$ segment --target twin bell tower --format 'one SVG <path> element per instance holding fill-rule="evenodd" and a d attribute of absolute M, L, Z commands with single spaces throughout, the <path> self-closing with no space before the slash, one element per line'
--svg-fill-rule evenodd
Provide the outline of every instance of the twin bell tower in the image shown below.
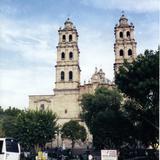
<path fill-rule="evenodd" d="M 63 27 L 58 29 L 59 38 L 57 48 L 57 58 L 55 68 L 56 75 L 55 76 L 56 81 L 55 82 L 54 93 L 50 95 L 29 95 L 29 109 L 36 110 L 52 110 L 57 116 L 58 120 L 57 122 L 61 125 L 70 120 L 76 120 L 81 121 L 80 114 L 82 110 L 80 102 L 81 96 L 86 93 L 90 93 L 93 94 L 96 88 L 103 86 L 107 88 L 112 89 L 115 85 L 105 77 L 105 74 L 102 69 L 96 69 L 90 80 L 82 85 L 80 83 L 80 71 L 81 73 L 79 62 L 79 56 L 80 54 L 78 46 L 78 33 L 76 28 L 70 20 L 69 17 L 65 22 Z M 115 56 L 114 71 L 118 73 L 120 65 L 123 65 L 125 58 L 131 64 L 136 57 L 136 43 L 134 35 L 134 27 L 132 23 L 128 24 L 128 20 L 123 13 L 119 20 L 119 23 L 115 25 L 114 31 L 115 37 L 114 50 Z"/>

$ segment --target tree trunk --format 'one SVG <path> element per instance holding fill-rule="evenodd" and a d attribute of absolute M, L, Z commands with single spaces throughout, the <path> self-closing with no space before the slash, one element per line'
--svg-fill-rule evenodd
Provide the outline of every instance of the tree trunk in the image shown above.
<path fill-rule="evenodd" d="M 35 144 L 34 147 L 37 154 L 39 150 L 39 144 Z"/>
<path fill-rule="evenodd" d="M 73 150 L 75 143 L 74 139 L 73 141 L 72 139 L 72 150 Z"/>

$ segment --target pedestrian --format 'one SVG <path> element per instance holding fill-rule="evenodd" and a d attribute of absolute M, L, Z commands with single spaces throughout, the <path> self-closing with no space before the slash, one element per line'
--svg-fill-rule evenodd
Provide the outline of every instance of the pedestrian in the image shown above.
<path fill-rule="evenodd" d="M 79 155 L 79 159 L 82 160 L 83 160 L 83 159 L 82 155 Z"/>
<path fill-rule="evenodd" d="M 93 156 L 89 153 L 88 158 L 88 160 L 93 160 Z"/>
<path fill-rule="evenodd" d="M 61 160 L 65 160 L 65 157 L 62 153 Z"/>

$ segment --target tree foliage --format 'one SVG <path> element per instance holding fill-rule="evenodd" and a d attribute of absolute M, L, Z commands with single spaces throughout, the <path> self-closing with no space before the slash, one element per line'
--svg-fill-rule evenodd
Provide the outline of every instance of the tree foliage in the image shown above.
<path fill-rule="evenodd" d="M 22 112 L 22 110 L 15 108 L 10 107 L 8 108 L 5 110 L 4 111 L 1 107 L 0 110 L 0 133 L 1 137 L 13 137 L 13 135 L 15 135 L 16 126 L 15 128 L 16 120 L 17 116 Z"/>
<path fill-rule="evenodd" d="M 120 90 L 128 97 L 128 101 L 126 103 L 124 108 L 125 108 L 126 113 L 132 122 L 135 126 L 137 133 L 136 138 L 143 143 L 146 147 L 150 145 L 155 146 L 158 142 L 158 137 L 159 125 L 158 121 L 159 117 L 159 51 L 152 51 L 146 50 L 144 54 L 145 55 L 139 55 L 135 61 L 131 64 L 127 63 L 127 62 L 121 67 L 119 72 L 116 76 L 116 78 L 115 82 Z"/>
<path fill-rule="evenodd" d="M 122 99 L 121 95 L 119 94 L 117 90 L 109 90 L 105 88 L 98 88 L 95 92 L 95 94 L 84 94 L 82 97 L 81 102 L 83 111 L 82 118 L 84 118 L 85 121 L 91 132 L 92 128 L 94 128 L 93 120 L 99 112 L 103 112 L 110 109 L 114 110 L 118 110 L 120 108 L 120 104 Z"/>
<path fill-rule="evenodd" d="M 21 144 L 21 146 L 25 149 L 29 150 L 34 148 L 35 149 L 36 149 L 40 146 L 38 145 L 44 146 L 47 142 L 51 141 L 54 137 L 55 133 L 58 128 L 56 124 L 56 115 L 54 114 L 50 111 L 25 111 L 14 108 L 9 107 L 8 109 L 4 110 L 0 108 L 0 135 L 4 137 L 12 137 L 17 139 Z"/>
<path fill-rule="evenodd" d="M 151 145 L 153 148 L 157 148 L 158 146 L 158 132 L 159 132 L 157 128 L 155 128 L 155 118 L 156 118 L 150 111 L 150 110 L 145 111 L 141 109 L 141 107 L 136 101 L 132 100 L 127 100 L 124 105 L 124 111 L 131 123 L 133 124 L 135 133 L 133 134 L 132 138 L 135 145 L 137 145 L 136 141 L 137 142 L 138 141 L 144 146 L 142 147 L 146 147 L 146 148 Z"/>
<path fill-rule="evenodd" d="M 156 107 L 158 106 L 159 86 L 159 51 L 154 52 L 152 51 L 146 50 L 144 54 L 145 55 L 139 55 L 136 60 L 131 64 L 127 63 L 127 62 L 120 68 L 120 72 L 116 75 L 116 79 L 115 82 L 120 90 L 124 93 L 129 97 L 136 100 L 137 102 L 143 106 L 145 106 L 147 102 L 148 104 L 146 107 L 149 107 L 149 104 L 153 106 Z"/>
<path fill-rule="evenodd" d="M 61 130 L 62 134 L 62 138 L 66 138 L 72 141 L 72 148 L 74 148 L 75 142 L 79 140 L 81 140 L 83 143 L 85 140 L 87 135 L 86 130 L 85 128 L 76 121 L 74 120 L 72 120 L 64 124 Z"/>
<path fill-rule="evenodd" d="M 107 110 L 109 111 L 99 112 L 93 121 L 94 127 L 92 130 L 94 141 L 94 146 L 103 149 L 101 148 L 115 149 L 119 149 L 121 146 L 129 141 L 129 138 L 134 132 L 132 125 L 128 120 L 123 114 L 121 111 Z"/>
<path fill-rule="evenodd" d="M 43 146 L 48 142 L 52 140 L 52 138 L 54 138 L 56 130 L 57 130 L 56 121 L 56 116 L 50 111 L 26 111 L 28 112 L 23 112 L 20 114 L 19 115 L 16 120 L 16 131 L 15 138 L 17 138 L 21 143 L 24 148 L 29 149 L 33 147 L 36 149 L 41 145 L 42 146 Z"/>
<path fill-rule="evenodd" d="M 0 137 L 4 137 L 5 136 L 3 128 L 3 109 L 0 105 Z"/>
<path fill-rule="evenodd" d="M 83 110 L 82 117 L 85 121 L 89 129 L 93 136 L 93 142 L 95 147 L 100 148 L 118 148 L 122 145 L 124 141 L 127 141 L 127 138 L 130 136 L 131 132 L 129 132 L 133 126 L 123 114 L 120 107 L 121 105 L 122 98 L 118 91 L 116 89 L 110 90 L 106 88 L 98 88 L 95 92 L 95 94 L 84 94 L 81 101 Z"/>

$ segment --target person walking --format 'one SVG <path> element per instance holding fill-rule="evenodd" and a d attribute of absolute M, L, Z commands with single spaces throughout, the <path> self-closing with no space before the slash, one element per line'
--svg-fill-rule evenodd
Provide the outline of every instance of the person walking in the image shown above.
<path fill-rule="evenodd" d="M 93 156 L 89 153 L 88 158 L 88 160 L 93 160 Z"/>

